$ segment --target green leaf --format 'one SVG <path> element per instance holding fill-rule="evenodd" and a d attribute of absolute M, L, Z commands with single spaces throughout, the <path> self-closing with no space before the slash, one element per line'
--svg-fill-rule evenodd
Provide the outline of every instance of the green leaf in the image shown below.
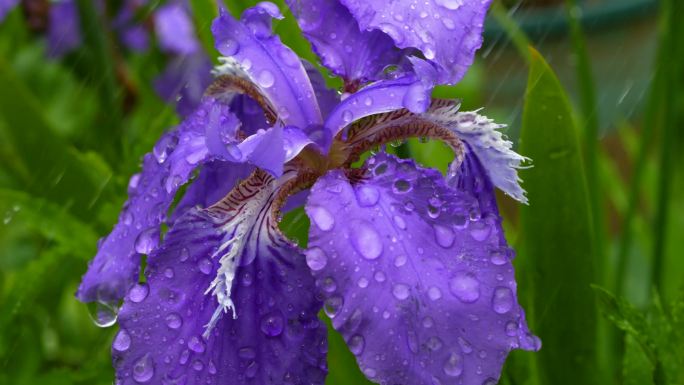
<path fill-rule="evenodd" d="M 535 355 L 538 362 L 538 379 L 540 384 L 586 384 L 605 384 L 597 363 L 597 313 L 590 285 L 596 281 L 594 250 L 592 239 L 592 225 L 577 133 L 568 99 L 555 74 L 537 51 L 530 48 L 530 69 L 523 116 L 520 153 L 533 159 L 534 167 L 521 172 L 531 205 L 521 208 L 521 235 L 524 246 L 522 275 L 529 279 L 522 282 L 532 286 L 529 294 L 530 322 L 532 329 L 542 339 L 543 349 Z"/>
<path fill-rule="evenodd" d="M 40 105 L 3 59 L 0 57 L 0 119 L 5 124 L 0 124 L 3 139 L 9 141 L 3 145 L 12 150 L 13 164 L 9 165 L 11 174 L 20 181 L 23 189 L 38 197 L 45 198 L 70 208 L 73 213 L 82 218 L 89 218 L 111 176 L 106 166 L 96 154 L 86 156 L 79 153 L 56 135 L 46 119 Z"/>

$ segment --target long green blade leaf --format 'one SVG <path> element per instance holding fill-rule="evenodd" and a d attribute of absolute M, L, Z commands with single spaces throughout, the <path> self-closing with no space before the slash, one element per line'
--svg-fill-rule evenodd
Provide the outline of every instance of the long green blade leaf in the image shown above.
<path fill-rule="evenodd" d="M 521 153 L 534 159 L 534 167 L 521 173 L 529 194 L 530 206 L 521 208 L 522 239 L 526 253 L 522 257 L 528 270 L 522 274 L 532 278 L 530 317 L 532 328 L 542 339 L 543 349 L 537 354 L 539 383 L 559 385 L 581 384 L 586 385 L 605 383 L 598 371 L 596 346 L 597 328 L 597 311 L 590 286 L 596 279 L 591 217 L 577 133 L 568 99 L 556 76 L 538 52 L 531 49 L 530 73 L 523 115 Z"/>

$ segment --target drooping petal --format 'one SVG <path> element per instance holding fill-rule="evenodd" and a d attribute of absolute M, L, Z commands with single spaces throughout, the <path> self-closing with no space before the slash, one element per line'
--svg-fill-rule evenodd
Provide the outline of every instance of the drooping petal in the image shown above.
<path fill-rule="evenodd" d="M 328 88 L 322 75 L 318 70 L 318 69 L 308 62 L 304 61 L 303 63 L 315 93 L 322 116 L 325 119 L 337 104 L 339 103 L 340 99 L 339 95 L 335 89 Z"/>
<path fill-rule="evenodd" d="M 170 229 L 162 247 L 151 255 L 146 273 L 147 281 L 132 288 L 119 315 L 120 330 L 112 343 L 118 383 L 125 385 L 141 383 L 201 385 L 208 384 L 323 384 L 325 373 L 326 329 L 316 316 L 321 304 L 314 296 L 314 282 L 305 265 L 304 257 L 298 249 L 283 238 L 274 227 L 269 209 L 278 182 L 263 172 L 257 172 L 216 206 L 206 210 L 191 210 Z M 229 276 L 231 281 L 219 280 L 230 288 L 237 318 L 230 313 L 214 318 L 217 307 L 220 315 L 223 309 L 214 295 L 206 294 L 214 279 Z M 224 254 L 238 258 L 229 264 Z M 206 333 L 208 323 L 214 326 Z"/>
<path fill-rule="evenodd" d="M 461 190 L 447 186 L 441 174 L 435 170 L 420 168 L 411 161 L 404 161 L 381 153 L 367 162 L 368 174 L 351 183 L 340 171 L 331 171 L 313 186 L 306 208 L 312 223 L 306 260 L 326 298 L 324 308 L 336 329 L 342 333 L 365 375 L 373 381 L 382 384 L 494 384 L 498 379 L 507 353 L 514 348 L 539 349 L 539 341 L 528 332 L 523 311 L 516 301 L 516 286 L 511 260 L 514 251 L 506 245 L 495 202 L 482 207 L 480 199 L 493 199 L 492 186 L 478 168 L 467 166 L 471 174 L 462 173 Z"/>
<path fill-rule="evenodd" d="M 206 146 L 205 131 L 208 121 L 209 111 L 217 107 L 210 99 L 203 106 L 185 120 L 177 129 L 166 134 L 157 142 L 152 153 L 146 154 L 143 158 L 142 171 L 132 177 L 129 183 L 129 198 L 120 214 L 119 221 L 112 231 L 99 246 L 97 254 L 90 264 L 77 293 L 77 297 L 84 302 L 102 301 L 106 302 L 120 299 L 137 279 L 141 255 L 150 253 L 159 246 L 159 226 L 166 218 L 166 213 L 179 187 L 187 182 L 195 168 L 211 158 Z"/>
<path fill-rule="evenodd" d="M 197 39 L 191 17 L 186 9 L 181 2 L 175 2 L 159 7 L 154 14 L 154 22 L 156 34 L 158 38 L 160 46 L 164 51 L 180 55 L 188 55 L 196 53 L 200 47 L 199 41 Z"/>
<path fill-rule="evenodd" d="M 79 47 L 81 43 L 80 18 L 75 0 L 62 0 L 50 4 L 48 35 L 48 54 L 53 57 L 60 57 Z"/>
<path fill-rule="evenodd" d="M 338 0 L 347 7 L 363 30 L 380 30 L 388 34 L 399 48 L 417 48 L 428 62 L 432 65 L 438 76 L 437 82 L 441 84 L 447 83 L 452 84 L 459 81 L 473 61 L 475 52 L 481 45 L 484 19 L 491 0 L 474 1 L 458 0 L 415 0 L 396 2 L 357 0 Z M 427 67 L 419 66 L 415 68 L 420 78 L 429 74 L 424 72 Z"/>
<path fill-rule="evenodd" d="M 313 124 L 321 125 L 322 121 L 321 115 L 312 86 L 302 63 L 295 53 L 281 42 L 279 37 L 271 32 L 271 18 L 283 18 L 273 3 L 263 2 L 258 5 L 245 11 L 240 22 L 233 18 L 227 10 L 221 10 L 220 16 L 213 22 L 212 27 L 217 49 L 225 57 L 221 59 L 223 63 L 214 70 L 218 75 L 229 74 L 247 78 L 259 88 L 259 92 L 267 98 L 284 124 L 304 128 Z"/>
<path fill-rule="evenodd" d="M 305 37 L 311 42 L 314 50 L 321 59 L 322 64 L 350 84 L 379 80 L 385 77 L 383 71 L 387 66 L 399 63 L 404 54 L 396 48 L 391 38 L 384 33 L 376 30 L 369 31 L 360 29 L 358 24 L 347 8 L 338 1 L 300 0 L 287 0 L 288 5 L 296 17 Z"/>
<path fill-rule="evenodd" d="M 212 79 L 211 70 L 212 66 L 208 57 L 202 51 L 189 55 L 175 57 L 169 63 L 162 74 L 154 80 L 154 86 L 157 93 L 165 100 L 169 103 L 175 103 L 177 111 L 181 116 L 188 116 L 199 104 L 206 88 L 211 83 Z"/>

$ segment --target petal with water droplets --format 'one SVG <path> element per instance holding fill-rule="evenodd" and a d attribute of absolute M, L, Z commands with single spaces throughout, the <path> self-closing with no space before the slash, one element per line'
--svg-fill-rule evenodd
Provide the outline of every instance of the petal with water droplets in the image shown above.
<path fill-rule="evenodd" d="M 506 244 L 491 185 L 477 162 L 467 164 L 469 172 L 452 189 L 437 171 L 419 168 L 411 161 L 405 161 L 382 153 L 368 160 L 366 176 L 351 183 L 341 171 L 331 171 L 313 186 L 307 205 L 307 212 L 313 219 L 323 207 L 335 221 L 335 231 L 326 231 L 318 226 L 311 226 L 309 243 L 313 275 L 326 300 L 324 308 L 336 329 L 342 333 L 366 377 L 378 383 L 405 384 L 452 383 L 456 379 L 465 384 L 480 384 L 490 378 L 498 378 L 506 355 L 513 348 L 538 349 L 539 341 L 528 332 L 523 311 L 515 296 L 516 287 L 511 260 L 514 252 Z M 366 199 L 369 188 L 378 193 L 372 205 Z M 497 253 L 496 263 L 491 262 L 493 253 Z"/>

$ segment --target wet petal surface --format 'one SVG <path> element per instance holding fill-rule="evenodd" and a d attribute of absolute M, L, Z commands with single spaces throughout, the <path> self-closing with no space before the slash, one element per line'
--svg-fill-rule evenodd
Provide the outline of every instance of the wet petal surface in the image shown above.
<path fill-rule="evenodd" d="M 306 210 L 312 221 L 307 261 L 316 279 L 317 285 L 326 298 L 324 309 L 332 319 L 333 326 L 342 333 L 365 375 L 379 384 L 479 384 L 497 381 L 507 353 L 513 348 L 534 349 L 539 347 L 538 339 L 529 334 L 523 312 L 516 300 L 516 287 L 511 259 L 514 253 L 506 244 L 491 185 L 477 163 L 463 163 L 469 173 L 463 173 L 455 188 L 448 187 L 438 171 L 419 168 L 413 162 L 399 160 L 384 153 L 368 160 L 366 178 L 353 184 L 340 171 L 331 171 L 313 186 Z"/>
<path fill-rule="evenodd" d="M 326 329 L 316 316 L 321 304 L 314 297 L 314 281 L 306 269 L 304 256 L 278 233 L 273 231 L 269 208 L 275 186 L 273 178 L 262 172 L 243 183 L 220 203 L 208 210 L 192 210 L 178 220 L 168 234 L 162 247 L 151 255 L 146 273 L 147 282 L 134 287 L 129 293 L 119 316 L 120 329 L 112 345 L 117 376 L 121 384 L 149 383 L 154 384 L 322 384 L 325 375 Z M 217 278 L 228 272 L 224 253 L 231 254 L 235 250 L 232 279 L 219 281 L 232 289 L 233 309 L 214 318 L 217 310 L 224 311 L 216 296 L 206 293 Z"/>

